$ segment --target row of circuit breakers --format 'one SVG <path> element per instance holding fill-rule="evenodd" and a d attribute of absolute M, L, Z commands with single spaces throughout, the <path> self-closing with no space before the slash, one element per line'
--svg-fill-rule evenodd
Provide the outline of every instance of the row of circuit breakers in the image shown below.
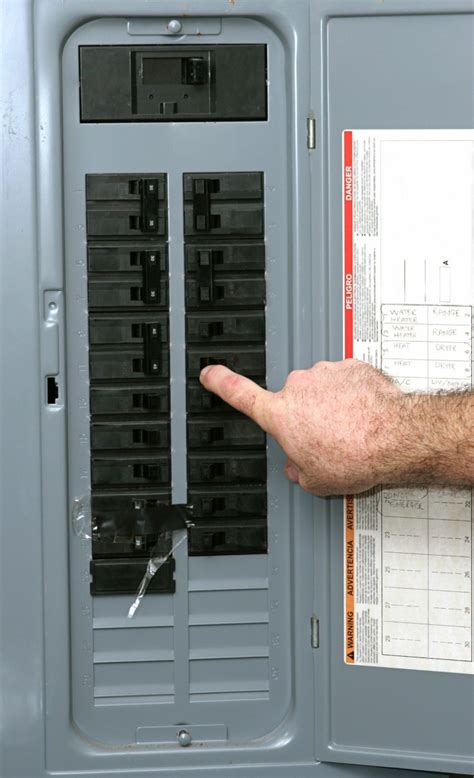
<path fill-rule="evenodd" d="M 126 594 L 135 592 L 151 555 L 170 551 L 170 534 L 162 533 L 167 514 L 174 512 L 171 503 L 169 299 L 169 270 L 167 246 L 167 178 L 163 172 L 134 175 L 87 175 L 86 180 L 87 215 L 92 509 L 94 520 L 91 570 L 92 594 Z M 185 174 L 183 178 L 186 327 L 187 463 L 188 508 L 193 525 L 188 532 L 189 555 L 266 553 L 266 438 L 258 426 L 200 387 L 199 371 L 208 364 L 222 363 L 265 385 L 265 263 L 263 174 L 259 172 Z M 174 592 L 174 561 L 172 556 L 159 570 L 148 588 L 153 592 Z"/>

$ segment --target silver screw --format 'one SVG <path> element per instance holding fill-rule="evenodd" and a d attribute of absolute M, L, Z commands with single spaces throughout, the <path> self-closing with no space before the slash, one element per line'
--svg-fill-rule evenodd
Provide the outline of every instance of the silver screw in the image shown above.
<path fill-rule="evenodd" d="M 183 729 L 178 732 L 177 736 L 178 742 L 180 746 L 185 747 L 189 746 L 191 744 L 192 740 L 191 734 L 187 731 L 187 730 Z"/>
<path fill-rule="evenodd" d="M 181 32 L 182 26 L 181 22 L 177 19 L 173 19 L 168 23 L 167 28 L 169 32 L 173 34 L 177 34 Z"/>

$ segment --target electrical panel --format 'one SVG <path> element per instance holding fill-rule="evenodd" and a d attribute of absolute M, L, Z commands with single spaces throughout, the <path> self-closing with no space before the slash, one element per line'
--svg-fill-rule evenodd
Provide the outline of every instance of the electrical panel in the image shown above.
<path fill-rule="evenodd" d="M 351 128 L 465 128 L 472 126 L 472 8 L 469 0 L 412 0 L 410 6 L 370 0 L 206 0 L 181 6 L 168 0 L 5 0 L 0 6 L 4 43 L 0 49 L 5 160 L 4 175 L 1 302 L 3 488 L 0 494 L 2 636 L 0 640 L 6 706 L 0 739 L 1 778 L 162 775 L 183 778 L 190 774 L 274 778 L 411 778 L 473 774 L 472 677 L 450 674 L 344 664 L 343 529 L 341 500 L 313 498 L 284 478 L 285 455 L 272 437 L 200 385 L 199 374 L 206 365 L 223 364 L 276 392 L 291 370 L 342 356 L 342 133 Z"/>

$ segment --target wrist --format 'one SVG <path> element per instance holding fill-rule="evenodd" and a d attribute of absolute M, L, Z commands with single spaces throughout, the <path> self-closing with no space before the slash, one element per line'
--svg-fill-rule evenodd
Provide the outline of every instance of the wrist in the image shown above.
<path fill-rule="evenodd" d="M 438 484 L 467 485 L 472 483 L 474 472 L 474 394 L 438 394 L 440 395 L 407 394 L 397 395 L 389 399 L 385 430 L 383 426 L 378 444 L 380 466 L 377 473 L 377 485 L 390 484 L 401 486 Z"/>
<path fill-rule="evenodd" d="M 411 443 L 407 438 L 407 419 L 411 418 L 411 424 L 416 415 L 412 396 L 400 392 L 385 398 L 380 407 L 380 422 L 373 436 L 372 457 L 372 465 L 375 475 L 376 486 L 389 485 L 401 485 L 405 482 L 414 462 L 419 459 L 419 451 L 414 451 L 414 443 L 418 438 L 414 434 Z"/>

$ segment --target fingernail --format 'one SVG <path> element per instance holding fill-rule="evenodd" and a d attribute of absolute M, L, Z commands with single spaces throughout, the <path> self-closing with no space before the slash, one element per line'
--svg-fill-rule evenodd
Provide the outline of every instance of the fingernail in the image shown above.
<path fill-rule="evenodd" d="M 210 365 L 208 365 L 201 370 L 200 375 L 200 379 L 204 378 L 208 373 L 211 370 L 212 366 Z"/>
<path fill-rule="evenodd" d="M 298 470 L 294 467 L 292 466 L 288 466 L 286 470 L 287 477 L 292 481 L 294 482 L 298 482 L 299 476 Z"/>

